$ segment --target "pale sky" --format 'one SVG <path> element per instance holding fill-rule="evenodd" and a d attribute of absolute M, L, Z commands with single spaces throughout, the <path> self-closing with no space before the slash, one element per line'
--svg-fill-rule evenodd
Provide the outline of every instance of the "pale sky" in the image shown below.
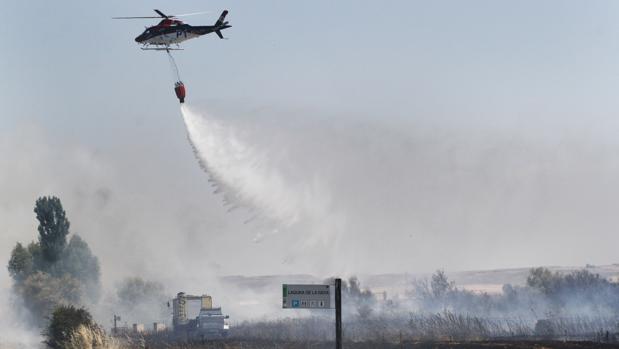
<path fill-rule="evenodd" d="M 82 234 L 102 260 L 104 277 L 111 281 L 136 272 L 171 279 L 182 273 L 243 274 L 303 273 L 317 274 L 479 269 L 541 265 L 609 264 L 617 262 L 619 189 L 619 97 L 619 4 L 615 1 L 302 1 L 176 1 L 8 1 L 3 3 L 4 17 L 0 29 L 4 41 L 0 65 L 0 260 L 6 260 L 15 242 L 36 239 L 36 223 L 31 209 L 38 195 L 53 194 L 62 198 L 74 231 Z M 152 15 L 154 7 L 171 14 L 209 10 L 213 13 L 184 19 L 188 24 L 212 24 L 224 8 L 230 10 L 226 41 L 211 35 L 183 43 L 185 50 L 174 53 L 188 91 L 188 105 L 199 105 L 224 121 L 253 131 L 246 142 L 268 156 L 285 149 L 292 161 L 276 164 L 290 183 L 325 182 L 325 206 L 337 213 L 324 219 L 339 228 L 316 234 L 313 224 L 273 233 L 262 240 L 258 223 L 246 222 L 248 213 L 226 210 L 192 155 L 174 92 L 166 54 L 142 51 L 133 40 L 153 20 L 115 21 L 110 17 Z M 0 274 L 5 285 L 9 277 L 3 269 Z"/>

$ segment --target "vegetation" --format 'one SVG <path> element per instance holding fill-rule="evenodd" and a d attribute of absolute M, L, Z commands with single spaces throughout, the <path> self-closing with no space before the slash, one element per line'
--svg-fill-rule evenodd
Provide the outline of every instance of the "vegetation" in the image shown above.
<path fill-rule="evenodd" d="M 39 242 L 43 259 L 51 264 L 58 261 L 66 246 L 66 237 L 69 233 L 70 224 L 60 201 L 58 197 L 41 197 L 36 202 L 34 210 L 36 217 L 39 222 L 38 230 L 39 234 Z"/>
<path fill-rule="evenodd" d="M 8 270 L 14 282 L 14 291 L 23 298 L 25 306 L 30 312 L 35 323 L 42 327 L 57 305 L 77 305 L 96 301 L 99 295 L 100 284 L 99 280 L 100 272 L 98 260 L 92 253 L 87 243 L 77 235 L 73 235 L 67 243 L 70 223 L 60 201 L 57 197 L 41 197 L 36 202 L 34 211 L 39 222 L 38 229 L 38 242 L 32 242 L 26 247 L 18 242 L 12 251 L 8 266 Z"/>
<path fill-rule="evenodd" d="M 168 305 L 169 298 L 166 294 L 163 285 L 158 282 L 145 280 L 139 277 L 130 277 L 123 280 L 118 286 L 116 293 L 118 301 L 117 308 L 124 311 L 126 319 L 131 319 L 131 321 L 142 323 L 149 323 L 155 321 L 165 321 L 170 315 L 170 311 Z"/>
<path fill-rule="evenodd" d="M 50 347 L 56 349 L 62 349 L 66 347 L 74 332 L 78 330 L 80 326 L 88 328 L 93 328 L 96 326 L 89 312 L 83 308 L 77 308 L 71 305 L 60 305 L 53 312 L 49 325 L 44 333 L 46 338 L 46 344 Z"/>
<path fill-rule="evenodd" d="M 367 318 L 371 315 L 376 304 L 376 299 L 373 293 L 368 289 L 362 289 L 359 281 L 357 277 L 353 276 L 348 279 L 348 281 L 342 279 L 342 294 L 343 310 L 351 313 L 346 315 L 363 318 Z M 325 284 L 334 284 L 334 278 L 329 278 L 324 281 Z"/>
<path fill-rule="evenodd" d="M 530 270 L 525 286 L 504 285 L 502 294 L 477 293 L 458 288 L 442 271 L 437 271 L 430 280 L 416 280 L 409 296 L 414 305 L 420 312 L 433 313 L 447 311 L 480 317 L 506 318 L 507 317 L 534 320 L 543 318 L 585 316 L 596 317 L 619 316 L 619 284 L 613 283 L 585 269 L 563 274 L 550 271 L 545 268 L 535 268 Z"/>
<path fill-rule="evenodd" d="M 344 317 L 344 337 L 350 341 L 361 342 L 399 343 L 404 337 L 410 341 L 468 341 L 493 340 L 499 338 L 585 339 L 613 337 L 616 326 L 616 319 L 619 315 L 619 284 L 609 281 L 586 269 L 565 273 L 554 272 L 545 268 L 532 268 L 523 286 L 505 285 L 501 294 L 475 293 L 459 287 L 440 269 L 427 279 L 415 281 L 407 297 L 387 299 L 386 294 L 379 298 L 368 289 L 363 289 L 358 279 L 353 277 L 342 282 L 342 293 Z M 47 344 L 53 348 L 109 348 L 115 345 L 95 323 L 83 306 L 98 301 L 100 285 L 100 271 L 98 259 L 92 253 L 87 243 L 77 235 L 70 233 L 70 223 L 59 199 L 55 197 L 42 197 L 37 200 L 34 209 L 38 223 L 38 240 L 26 244 L 18 241 L 13 249 L 7 267 L 13 282 L 15 292 L 22 298 L 35 323 L 46 329 Z M 321 345 L 333 339 L 332 312 L 310 311 L 307 318 L 285 319 L 242 323 L 232 327 L 230 340 L 245 343 L 278 343 L 285 347 L 289 344 L 317 342 Z M 119 283 L 115 296 L 111 297 L 114 309 L 123 309 L 123 317 L 129 318 L 131 322 L 146 323 L 169 320 L 168 298 L 162 284 L 133 276 Z"/>
<path fill-rule="evenodd" d="M 346 340 L 359 343 L 373 343 L 377 348 L 403 341 L 460 341 L 469 342 L 508 339 L 512 341 L 525 340 L 588 340 L 606 342 L 615 341 L 616 319 L 619 314 L 619 286 L 585 270 L 561 274 L 538 268 L 530 271 L 527 284 L 520 286 L 504 285 L 502 294 L 477 293 L 459 288 L 441 269 L 425 280 L 416 280 L 407 298 L 379 299 L 368 290 L 362 290 L 356 277 L 342 283 L 342 291 L 344 319 L 343 332 Z M 309 343 L 317 338 L 327 341 L 333 341 L 333 314 L 329 312 L 310 312 L 311 316 L 306 318 L 283 319 L 241 323 L 232 327 L 230 338 L 250 342 L 268 342 Z M 370 311 L 360 311 L 364 305 L 370 307 Z"/>
<path fill-rule="evenodd" d="M 69 338 L 64 347 L 66 349 L 93 349 L 97 348 L 104 349 L 117 349 L 123 348 L 117 340 L 106 335 L 104 331 L 99 326 L 89 326 L 81 325 L 77 327 L 77 329 L 73 330 Z"/>

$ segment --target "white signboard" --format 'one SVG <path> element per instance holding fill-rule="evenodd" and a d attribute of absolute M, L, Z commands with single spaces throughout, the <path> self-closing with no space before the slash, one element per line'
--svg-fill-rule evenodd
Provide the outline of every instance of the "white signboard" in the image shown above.
<path fill-rule="evenodd" d="M 332 287 L 329 285 L 303 285 L 283 284 L 283 308 L 310 309 L 330 309 L 330 298 L 331 300 L 330 292 Z"/>

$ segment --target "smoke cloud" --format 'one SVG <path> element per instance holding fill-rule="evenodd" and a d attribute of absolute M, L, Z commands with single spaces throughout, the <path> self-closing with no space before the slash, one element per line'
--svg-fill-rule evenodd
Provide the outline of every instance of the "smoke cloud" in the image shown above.
<path fill-rule="evenodd" d="M 549 134 L 546 119 L 540 116 L 539 129 L 528 123 L 512 124 L 509 120 L 481 125 L 476 118 L 464 126 L 460 121 L 450 124 L 444 119 L 434 121 L 380 120 L 357 115 L 338 115 L 302 110 L 281 111 L 273 108 L 236 112 L 217 110 L 207 113 L 185 106 L 183 111 L 190 138 L 200 161 L 212 178 L 235 203 L 244 203 L 268 218 L 278 222 L 276 239 L 287 239 L 285 232 L 294 237 L 290 254 L 284 260 L 312 266 L 311 271 L 351 274 L 360 271 L 375 272 L 432 270 L 441 267 L 449 269 L 487 269 L 487 260 L 494 260 L 493 268 L 556 264 L 575 265 L 612 263 L 614 259 L 591 257 L 613 254 L 602 242 L 615 239 L 607 232 L 614 219 L 612 213 L 619 163 L 613 155 L 619 147 L 607 138 L 607 130 L 590 128 L 582 134 L 575 132 L 579 124 L 567 121 Z M 554 253 L 547 249 L 561 241 L 579 246 L 575 254 Z M 318 268 L 316 260 L 325 261 L 325 265 Z"/>
<path fill-rule="evenodd" d="M 185 106 L 182 119 L 169 119 L 164 127 L 144 119 L 126 127 L 132 132 L 120 133 L 112 146 L 56 138 L 54 132 L 30 125 L 20 125 L 1 131 L 0 156 L 0 259 L 6 262 L 15 243 L 36 239 L 36 222 L 32 209 L 38 195 L 59 195 L 75 232 L 85 239 L 101 263 L 102 281 L 108 293 L 114 294 L 114 284 L 125 277 L 137 276 L 162 283 L 170 296 L 180 291 L 197 294 L 207 293 L 236 319 L 265 315 L 278 308 L 277 295 L 246 292 L 237 300 L 217 280 L 224 275 L 312 274 L 319 278 L 335 275 L 362 274 L 388 272 L 412 272 L 442 268 L 453 270 L 558 264 L 575 265 L 612 263 L 614 232 L 619 175 L 618 146 L 607 133 L 613 127 L 577 132 L 578 126 L 567 124 L 552 134 L 542 121 L 542 129 L 473 124 L 466 126 L 441 122 L 365 118 L 362 114 L 330 113 L 318 110 L 283 110 L 272 107 L 249 109 L 211 106 L 207 109 Z M 201 171 L 186 140 L 183 125 L 208 176 Z M 11 281 L 4 266 L 0 270 L 0 285 L 8 291 Z"/>

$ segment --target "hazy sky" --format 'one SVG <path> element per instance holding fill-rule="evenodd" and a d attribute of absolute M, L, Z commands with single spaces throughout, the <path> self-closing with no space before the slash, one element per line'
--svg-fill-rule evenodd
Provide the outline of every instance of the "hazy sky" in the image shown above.
<path fill-rule="evenodd" d="M 0 26 L 4 41 L 0 63 L 0 260 L 6 260 L 14 242 L 35 239 L 36 224 L 32 208 L 37 195 L 53 194 L 62 197 L 74 232 L 82 234 L 101 258 L 106 281 L 138 272 L 170 279 L 184 271 L 195 277 L 199 274 L 345 273 L 495 268 L 552 264 L 607 264 L 617 262 L 619 186 L 619 97 L 619 4 L 615 1 L 311 1 L 179 2 L 149 1 L 9 1 L 2 3 L 6 15 Z M 214 13 L 185 19 L 189 24 L 211 24 L 226 7 L 232 27 L 223 33 L 231 40 L 220 40 L 213 35 L 186 42 L 176 55 L 190 105 L 201 105 L 228 126 L 246 130 L 244 143 L 269 158 L 269 163 L 291 189 L 298 183 L 320 183 L 321 191 L 309 192 L 303 206 L 311 222 L 264 236 L 258 223 L 244 223 L 251 215 L 240 210 L 229 213 L 194 159 L 179 110 L 165 53 L 141 51 L 133 39 L 153 20 L 115 21 L 110 17 L 152 15 L 154 7 L 170 14 L 209 10 Z"/>

